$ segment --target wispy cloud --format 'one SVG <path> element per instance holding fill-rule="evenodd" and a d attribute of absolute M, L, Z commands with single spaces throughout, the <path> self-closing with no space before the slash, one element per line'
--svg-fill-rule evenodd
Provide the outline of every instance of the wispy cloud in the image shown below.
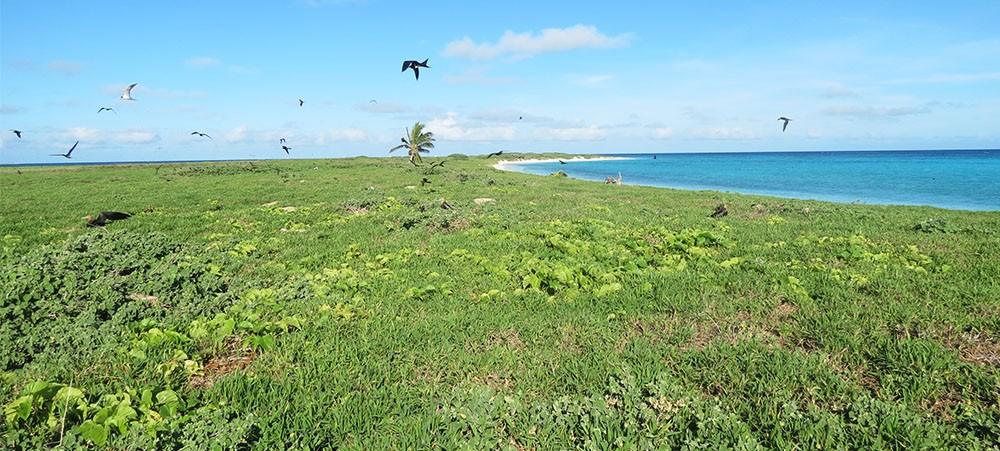
<path fill-rule="evenodd" d="M 758 139 L 759 137 L 753 132 L 741 127 L 707 127 L 703 128 L 698 128 L 689 130 L 685 133 L 686 137 L 698 139 L 719 140 L 737 140 Z"/>
<path fill-rule="evenodd" d="M 669 139 L 675 137 L 675 130 L 670 127 L 657 127 L 652 130 L 652 134 L 653 138 L 658 139 Z"/>
<path fill-rule="evenodd" d="M 880 106 L 846 105 L 832 106 L 823 109 L 823 113 L 832 116 L 837 116 L 861 119 L 888 118 L 921 114 L 925 114 L 931 112 L 931 107 L 925 104 L 916 106 Z"/>
<path fill-rule="evenodd" d="M 140 82 L 132 91 L 133 97 L 140 101 L 142 96 L 146 96 L 164 98 L 185 98 L 187 99 L 207 97 L 208 93 L 201 91 L 192 91 L 146 86 Z M 130 83 L 123 83 L 119 84 L 112 84 L 101 86 L 101 92 L 108 95 L 115 94 L 120 95 L 122 92 Z"/>
<path fill-rule="evenodd" d="M 59 142 L 80 140 L 82 145 L 91 145 L 95 144 L 102 145 L 129 145 L 146 144 L 159 141 L 160 137 L 158 133 L 152 130 L 139 129 L 117 130 L 102 130 L 86 127 L 71 127 L 60 132 L 56 135 Z"/>
<path fill-rule="evenodd" d="M 1000 72 L 983 72 L 979 73 L 965 73 L 937 74 L 919 77 L 903 78 L 894 80 L 890 83 L 907 84 L 924 84 L 947 83 L 964 83 L 981 82 L 1000 81 Z"/>
<path fill-rule="evenodd" d="M 248 127 L 245 125 L 240 125 L 228 131 L 223 134 L 223 139 L 230 143 L 235 143 L 244 142 L 248 140 Z"/>
<path fill-rule="evenodd" d="M 607 131 L 596 125 L 590 125 L 588 126 L 576 127 L 542 128 L 537 130 L 536 135 L 537 139 L 543 139 L 565 141 L 596 141 L 605 139 L 608 135 Z"/>
<path fill-rule="evenodd" d="M 356 128 L 345 128 L 343 129 L 333 129 L 321 134 L 315 140 L 315 144 L 322 145 L 335 142 L 360 142 L 369 141 L 369 134 L 363 130 Z"/>
<path fill-rule="evenodd" d="M 426 125 L 427 130 L 433 132 L 437 138 L 444 140 L 461 141 L 478 141 L 511 140 L 515 138 L 515 128 L 511 126 L 499 126 L 471 123 L 460 117 L 457 113 L 449 112 L 444 117 L 440 117 L 429 120 Z"/>
<path fill-rule="evenodd" d="M 11 105 L 2 105 L 0 108 L 0 115 L 10 115 L 19 114 L 27 111 L 27 108 Z"/>
<path fill-rule="evenodd" d="M 223 68 L 235 73 L 242 73 L 251 72 L 253 69 L 241 65 L 224 63 L 223 61 L 215 57 L 207 56 L 195 56 L 184 61 L 184 65 L 190 68 L 197 69 L 202 69 Z"/>
<path fill-rule="evenodd" d="M 44 66 L 47 70 L 64 75 L 71 76 L 77 75 L 82 72 L 84 65 L 81 63 L 74 61 L 58 59 L 49 62 Z"/>
<path fill-rule="evenodd" d="M 508 30 L 494 43 L 487 42 L 477 43 L 468 37 L 448 43 L 443 52 L 444 56 L 480 60 L 488 60 L 506 56 L 515 59 L 529 58 L 544 53 L 567 51 L 578 49 L 603 49 L 627 47 L 635 37 L 631 34 L 624 34 L 609 36 L 598 31 L 596 27 L 585 25 L 576 25 L 568 28 L 547 28 L 536 34 L 532 32 L 518 33 Z"/>
<path fill-rule="evenodd" d="M 367 0 L 298 0 L 301 4 L 312 7 L 331 6 L 335 6 L 356 5 L 363 4 L 367 3 Z"/>
<path fill-rule="evenodd" d="M 571 77 L 571 82 L 580 86 L 594 86 L 602 84 L 615 78 L 613 75 L 603 74 L 596 74 L 594 75 L 580 75 Z"/>
<path fill-rule="evenodd" d="M 453 74 L 445 75 L 444 79 L 446 83 L 459 85 L 464 84 L 491 85 L 512 83 L 517 80 L 512 77 L 501 77 L 489 75 L 485 69 L 469 69 L 458 74 Z"/>
<path fill-rule="evenodd" d="M 40 63 L 34 60 L 21 58 L 16 58 L 4 62 L 4 66 L 12 70 L 29 72 L 40 71 L 45 71 L 67 76 L 74 76 L 80 74 L 84 68 L 84 64 L 79 62 L 65 59 L 58 59 L 50 61 L 46 63 Z"/>
<path fill-rule="evenodd" d="M 358 104 L 354 105 L 355 109 L 366 112 L 376 114 L 397 114 L 410 112 L 412 109 L 405 105 L 389 102 L 380 102 L 376 101 L 376 103 L 372 103 Z"/>
<path fill-rule="evenodd" d="M 184 64 L 190 67 L 199 68 L 205 68 L 218 66 L 220 62 L 217 58 L 205 56 L 199 56 L 190 58 L 184 61 Z"/>
<path fill-rule="evenodd" d="M 833 82 L 825 83 L 821 91 L 821 96 L 828 98 L 856 98 L 861 96 L 860 92 L 841 83 Z"/>

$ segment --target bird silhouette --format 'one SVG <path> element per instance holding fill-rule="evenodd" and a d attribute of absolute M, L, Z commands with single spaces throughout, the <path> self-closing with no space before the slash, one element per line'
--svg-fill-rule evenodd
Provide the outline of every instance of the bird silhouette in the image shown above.
<path fill-rule="evenodd" d="M 50 154 L 50 156 L 61 156 L 68 159 L 71 159 L 71 155 L 77 146 L 79 142 L 79 140 L 77 140 L 71 148 L 64 154 Z"/>
<path fill-rule="evenodd" d="M 208 134 L 197 131 L 194 131 L 189 134 L 193 135 L 197 135 L 201 137 L 206 137 L 209 139 L 213 139 Z"/>
<path fill-rule="evenodd" d="M 102 227 L 106 225 L 108 221 L 122 220 L 130 218 L 131 214 L 123 212 L 107 211 L 102 211 L 96 218 L 90 215 L 85 216 L 84 218 L 87 222 L 87 227 Z"/>
<path fill-rule="evenodd" d="M 304 101 L 302 99 L 298 99 L 299 103 L 299 105 L 301 108 L 304 104 Z"/>
<path fill-rule="evenodd" d="M 111 107 L 102 107 L 97 110 L 97 113 L 100 113 L 104 111 L 108 111 L 115 112 L 113 108 Z"/>
<path fill-rule="evenodd" d="M 499 156 L 503 154 L 503 151 L 499 151 L 492 153 L 488 154 L 486 158 L 488 159 L 494 156 Z"/>
<path fill-rule="evenodd" d="M 782 130 L 782 132 L 785 132 L 786 128 L 787 128 L 788 124 L 792 119 L 783 116 L 776 119 L 779 121 L 783 121 Z"/>
<path fill-rule="evenodd" d="M 402 72 L 408 69 L 412 69 L 415 75 L 415 79 L 419 80 L 419 67 L 430 68 L 427 64 L 429 59 L 426 59 L 422 62 L 411 60 L 407 60 L 403 62 L 402 68 Z"/>
<path fill-rule="evenodd" d="M 132 98 L 131 93 L 134 87 L 137 86 L 137 83 L 133 83 L 126 87 L 123 91 L 121 97 L 122 100 L 130 101 L 134 101 L 136 99 Z"/>
<path fill-rule="evenodd" d="M 560 159 L 557 161 L 562 165 L 568 164 L 566 162 Z"/>
<path fill-rule="evenodd" d="M 444 163 L 448 160 L 442 160 L 442 161 L 434 163 L 430 165 L 430 168 L 441 167 L 443 167 Z"/>
<path fill-rule="evenodd" d="M 377 103 L 376 99 L 372 99 L 368 102 L 371 103 Z"/>
<path fill-rule="evenodd" d="M 290 152 L 291 148 L 287 146 L 283 145 L 282 145 L 282 149 L 288 154 L 290 155 L 289 150 Z"/>
<path fill-rule="evenodd" d="M 279 143 L 284 144 L 286 141 L 287 140 L 283 137 L 281 137 L 279 141 Z"/>
<path fill-rule="evenodd" d="M 14 129 L 9 130 L 14 133 L 17 137 L 18 139 L 22 139 L 21 138 L 22 131 Z"/>
<path fill-rule="evenodd" d="M 519 116 L 519 120 L 523 120 L 523 116 Z"/>

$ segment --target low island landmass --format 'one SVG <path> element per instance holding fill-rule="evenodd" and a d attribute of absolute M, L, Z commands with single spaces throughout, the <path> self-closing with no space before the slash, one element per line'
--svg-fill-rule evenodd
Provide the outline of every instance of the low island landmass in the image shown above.
<path fill-rule="evenodd" d="M 496 159 L 426 156 L 418 167 L 399 157 L 185 164 L 0 168 L 0 398 L 4 406 L 3 443 L 16 448 L 104 446 L 116 449 L 178 449 L 192 446 L 222 449 L 427 449 L 718 448 L 985 449 L 1000 445 L 1000 238 L 1000 213 L 848 204 L 598 183 L 501 171 Z M 504 159 L 569 159 L 572 155 L 504 155 Z M 109 218 L 89 227 L 85 216 Z"/>

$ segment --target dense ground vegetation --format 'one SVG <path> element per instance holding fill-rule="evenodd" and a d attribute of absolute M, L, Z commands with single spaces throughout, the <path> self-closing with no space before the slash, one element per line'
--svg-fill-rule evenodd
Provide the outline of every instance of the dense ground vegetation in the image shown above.
<path fill-rule="evenodd" d="M 854 448 L 983 449 L 1000 447 L 1000 213 L 946 211 L 932 208 L 853 205 L 613 185 L 495 171 L 483 159 L 452 156 L 442 168 L 412 167 L 404 158 L 168 165 L 0 169 L 0 401 L 4 406 L 2 444 L 15 448 L 102 446 L 117 448 L 460 448 L 478 449 L 737 448 Z M 102 210 L 129 211 L 135 216 L 100 229 L 86 228 L 81 217 Z M 724 201 L 729 215 L 716 219 L 708 216 Z"/>

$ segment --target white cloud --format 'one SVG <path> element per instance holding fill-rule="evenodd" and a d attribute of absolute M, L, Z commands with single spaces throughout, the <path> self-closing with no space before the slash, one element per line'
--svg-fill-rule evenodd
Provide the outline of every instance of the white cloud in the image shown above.
<path fill-rule="evenodd" d="M 539 139 L 547 139 L 565 141 L 594 141 L 601 140 L 607 137 L 607 131 L 600 127 L 595 125 L 580 127 L 544 128 L 538 130 L 537 135 Z"/>
<path fill-rule="evenodd" d="M 513 83 L 517 80 L 512 77 L 499 77 L 488 75 L 485 69 L 469 69 L 461 73 L 453 75 L 451 74 L 444 76 L 445 82 L 451 84 L 472 84 L 489 85 Z"/>
<path fill-rule="evenodd" d="M 112 134 L 109 141 L 113 143 L 128 144 L 143 144 L 158 141 L 160 138 L 158 134 L 152 131 L 136 130 L 131 130 L 127 131 L 117 132 Z"/>
<path fill-rule="evenodd" d="M 63 133 L 64 138 L 83 141 L 96 141 L 101 136 L 99 131 L 95 129 L 83 127 L 71 127 Z"/>
<path fill-rule="evenodd" d="M 184 62 L 186 66 L 197 68 L 204 68 L 216 66 L 220 64 L 219 60 L 215 58 L 206 56 L 201 56 L 197 57 L 193 57 L 188 59 Z"/>
<path fill-rule="evenodd" d="M 577 76 L 572 78 L 572 82 L 577 85 L 584 86 L 595 86 L 611 80 L 615 77 L 613 75 L 601 74 L 602 75 L 597 75 Z"/>
<path fill-rule="evenodd" d="M 134 129 L 114 131 L 109 131 L 96 129 L 85 127 L 72 127 L 55 134 L 55 136 L 58 142 L 73 141 L 79 140 L 83 144 L 124 145 L 144 144 L 159 141 L 161 137 L 155 132 L 150 130 Z"/>
<path fill-rule="evenodd" d="M 147 86 L 140 82 L 132 91 L 133 96 L 140 102 L 142 96 L 146 96 L 162 98 L 187 98 L 187 99 L 207 97 L 208 93 L 201 91 L 189 91 Z M 130 83 L 105 85 L 101 87 L 101 92 L 110 95 L 114 94 L 120 96 L 122 92 Z"/>
<path fill-rule="evenodd" d="M 10 115 L 22 113 L 27 111 L 27 109 L 23 107 L 16 106 L 10 105 L 0 105 L 0 115 Z"/>
<path fill-rule="evenodd" d="M 733 140 L 752 139 L 756 139 L 759 137 L 752 132 L 740 127 L 709 127 L 690 130 L 687 134 L 692 138 L 701 139 Z"/>
<path fill-rule="evenodd" d="M 944 74 L 931 75 L 920 77 L 906 78 L 894 80 L 890 83 L 911 84 L 925 84 L 948 83 L 968 83 L 977 82 L 1000 81 L 1000 72 L 987 72 L 983 73 Z"/>
<path fill-rule="evenodd" d="M 45 67 L 50 71 L 59 73 L 65 75 L 70 75 L 70 76 L 79 74 L 83 69 L 83 64 L 78 62 L 59 59 L 61 60 L 54 60 L 47 63 Z"/>
<path fill-rule="evenodd" d="M 821 96 L 828 98 L 851 98 L 860 97 L 861 93 L 840 83 L 832 82 L 826 84 L 821 91 Z"/>
<path fill-rule="evenodd" d="M 443 52 L 445 56 L 481 60 L 488 60 L 508 56 L 515 59 L 529 58 L 544 53 L 556 52 L 587 48 L 594 49 L 618 48 L 628 46 L 633 39 L 632 34 L 623 34 L 615 36 L 608 36 L 598 31 L 595 26 L 576 25 L 568 28 L 547 28 L 536 34 L 531 32 L 519 33 L 507 30 L 496 43 L 477 43 L 468 37 L 448 43 Z"/>
<path fill-rule="evenodd" d="M 659 139 L 667 139 L 675 137 L 675 132 L 673 128 L 667 127 L 658 127 L 653 129 L 652 134 L 654 138 Z"/>
<path fill-rule="evenodd" d="M 233 143 L 246 141 L 248 138 L 248 127 L 245 125 L 241 125 L 223 134 L 223 139 L 228 142 Z"/>
<path fill-rule="evenodd" d="M 355 109 L 369 113 L 380 114 L 396 114 L 405 113 L 411 111 L 411 108 L 405 105 L 388 102 L 378 102 L 374 103 L 356 104 Z"/>
<path fill-rule="evenodd" d="M 345 129 L 334 129 L 320 135 L 316 141 L 316 143 L 321 145 L 330 142 L 341 142 L 345 141 L 352 142 L 362 142 L 368 140 L 368 134 L 363 130 L 356 128 L 347 128 Z"/>
<path fill-rule="evenodd" d="M 448 112 L 445 117 L 434 118 L 427 122 L 426 129 L 434 133 L 435 137 L 444 140 L 469 141 L 511 140 L 515 138 L 515 128 L 510 126 L 494 126 L 471 124 L 461 119 L 456 112 Z"/>
<path fill-rule="evenodd" d="M 926 105 L 916 106 L 872 106 L 850 105 L 841 105 L 824 108 L 823 113 L 833 116 L 839 116 L 865 119 L 895 117 L 929 113 L 931 111 L 930 107 Z"/>

